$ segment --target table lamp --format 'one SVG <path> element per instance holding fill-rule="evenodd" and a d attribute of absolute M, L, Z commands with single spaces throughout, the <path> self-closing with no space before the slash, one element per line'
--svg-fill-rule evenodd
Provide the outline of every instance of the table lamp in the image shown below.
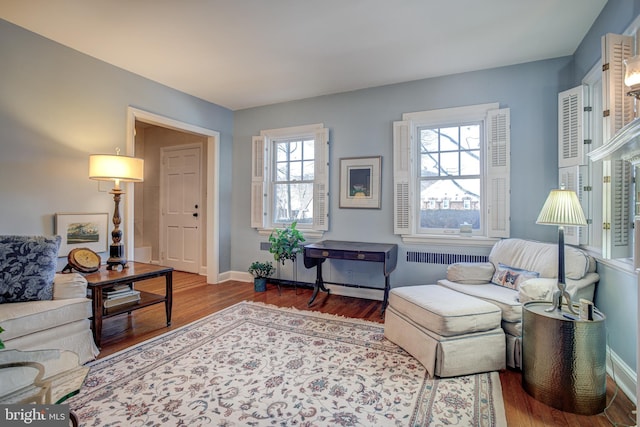
<path fill-rule="evenodd" d="M 94 180 L 107 181 L 114 181 L 114 187 L 110 192 L 114 197 L 115 206 L 114 210 L 113 219 L 112 243 L 110 246 L 110 256 L 107 261 L 107 269 L 111 270 L 119 265 L 125 268 L 127 263 L 124 250 L 124 244 L 122 240 L 123 231 L 119 228 L 121 221 L 119 206 L 121 195 L 125 193 L 120 187 L 120 182 L 142 182 L 144 178 L 144 163 L 143 159 L 127 156 L 123 156 L 119 155 L 120 150 L 116 148 L 116 155 L 90 155 L 89 160 L 89 178 Z"/>
<path fill-rule="evenodd" d="M 554 225 L 558 226 L 558 290 L 554 294 L 552 307 L 547 311 L 561 310 L 563 297 L 565 298 L 569 311 L 574 314 L 578 314 L 573 307 L 570 295 L 566 290 L 565 275 L 564 250 L 564 226 L 586 226 L 587 224 L 581 205 L 575 192 L 571 190 L 567 190 L 562 187 L 559 189 L 555 189 L 550 192 L 536 222 L 537 224 Z"/>

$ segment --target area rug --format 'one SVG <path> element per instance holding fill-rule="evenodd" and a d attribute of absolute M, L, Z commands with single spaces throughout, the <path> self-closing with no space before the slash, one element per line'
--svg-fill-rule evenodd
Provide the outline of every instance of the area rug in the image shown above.
<path fill-rule="evenodd" d="M 421 364 L 397 346 L 384 338 L 382 324 L 307 311 L 280 308 L 258 303 L 242 302 L 178 329 L 92 363 L 90 372 L 80 393 L 68 401 L 84 426 L 366 426 L 507 426 L 499 376 L 496 372 L 446 379 L 431 379 Z"/>

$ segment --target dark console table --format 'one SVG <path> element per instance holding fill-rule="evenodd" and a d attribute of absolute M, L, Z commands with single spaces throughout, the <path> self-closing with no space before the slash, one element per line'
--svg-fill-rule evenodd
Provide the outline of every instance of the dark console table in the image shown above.
<path fill-rule="evenodd" d="M 308 303 L 309 307 L 314 301 L 317 295 L 320 290 L 329 293 L 329 289 L 325 288 L 322 273 L 322 263 L 327 259 L 336 259 L 374 262 L 383 263 L 383 271 L 385 278 L 384 298 L 382 305 L 382 313 L 384 313 L 387 305 L 390 286 L 389 278 L 391 273 L 395 270 L 397 263 L 398 246 L 395 244 L 387 244 L 343 241 L 325 240 L 311 244 L 304 245 L 304 264 L 306 268 L 316 267 L 316 279 L 312 296 Z M 371 289 L 380 289 L 376 287 L 341 283 L 325 282 L 342 286 Z"/>

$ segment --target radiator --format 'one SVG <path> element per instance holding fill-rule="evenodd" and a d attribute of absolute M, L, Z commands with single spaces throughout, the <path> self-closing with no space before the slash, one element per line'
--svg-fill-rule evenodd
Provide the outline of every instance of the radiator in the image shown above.
<path fill-rule="evenodd" d="M 488 262 L 488 255 L 453 254 L 447 253 L 418 252 L 416 251 L 407 251 L 406 261 L 410 262 L 448 265 L 459 262 Z"/>

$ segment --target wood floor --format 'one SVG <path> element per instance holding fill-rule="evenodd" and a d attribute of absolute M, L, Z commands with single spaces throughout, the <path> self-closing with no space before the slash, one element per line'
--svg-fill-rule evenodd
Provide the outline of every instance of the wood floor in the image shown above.
<path fill-rule="evenodd" d="M 311 308 L 306 307 L 311 294 L 311 289 L 283 287 L 280 294 L 275 285 L 268 285 L 266 292 L 254 292 L 252 283 L 230 281 L 208 286 L 204 276 L 179 272 L 174 272 L 173 313 L 171 327 L 166 327 L 164 305 L 160 304 L 104 320 L 101 358 L 137 343 L 181 326 L 241 301 L 256 301 L 283 307 L 293 307 L 303 310 L 313 310 L 383 323 L 380 313 L 381 302 L 333 295 L 320 294 Z M 560 411 L 547 406 L 530 397 L 521 387 L 521 372 L 508 369 L 500 373 L 503 394 L 508 425 L 517 427 L 562 426 L 572 426 L 579 427 L 612 425 L 603 414 L 592 416 L 580 416 Z M 611 420 L 619 425 L 636 425 L 631 411 L 636 407 L 620 390 L 607 412 Z M 164 292 L 164 279 L 155 279 L 135 284 L 138 288 L 159 293 Z M 607 387 L 607 404 L 611 401 L 615 391 L 615 384 L 608 378 Z"/>

